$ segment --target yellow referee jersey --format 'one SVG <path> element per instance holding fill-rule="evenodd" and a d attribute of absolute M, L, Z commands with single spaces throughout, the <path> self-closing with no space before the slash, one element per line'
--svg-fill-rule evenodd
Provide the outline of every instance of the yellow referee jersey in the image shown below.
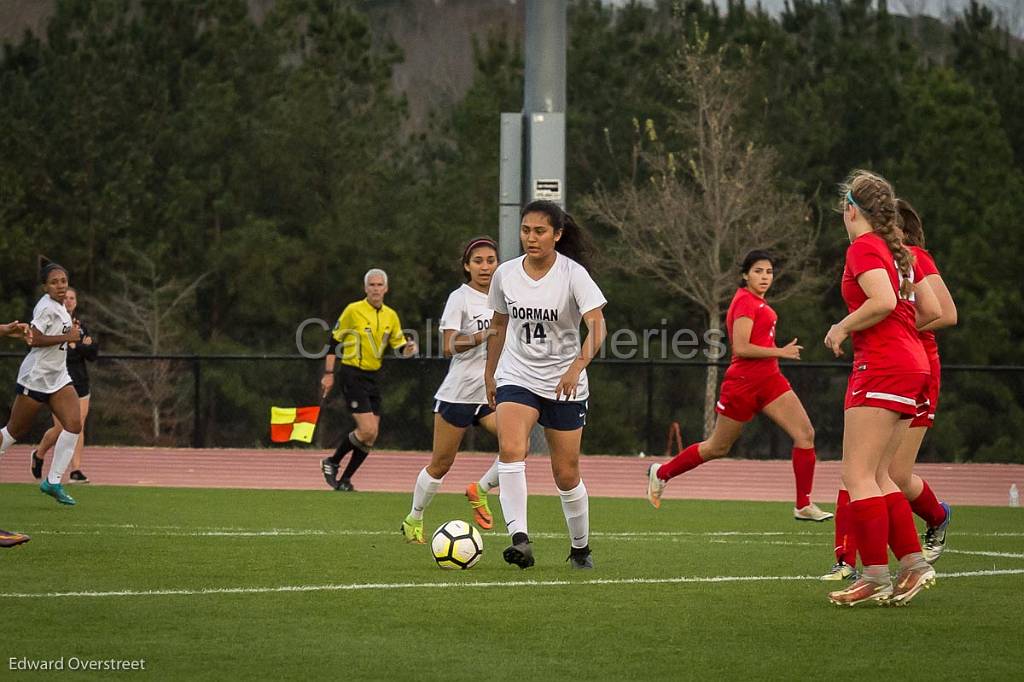
<path fill-rule="evenodd" d="M 376 371 L 380 369 L 384 352 L 388 346 L 397 349 L 405 345 L 406 341 L 398 315 L 392 308 L 382 304 L 380 309 L 375 308 L 364 299 L 347 305 L 341 314 L 332 332 L 332 337 L 342 347 L 341 363 L 367 371 Z"/>

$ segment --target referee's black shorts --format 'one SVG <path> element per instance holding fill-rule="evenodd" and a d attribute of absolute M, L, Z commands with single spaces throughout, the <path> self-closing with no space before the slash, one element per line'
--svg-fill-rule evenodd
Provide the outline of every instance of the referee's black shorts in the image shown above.
<path fill-rule="evenodd" d="M 381 412 L 381 394 L 377 383 L 376 372 L 367 371 L 343 364 L 338 372 L 337 377 L 347 407 L 351 413 L 372 413 L 379 416 Z"/>

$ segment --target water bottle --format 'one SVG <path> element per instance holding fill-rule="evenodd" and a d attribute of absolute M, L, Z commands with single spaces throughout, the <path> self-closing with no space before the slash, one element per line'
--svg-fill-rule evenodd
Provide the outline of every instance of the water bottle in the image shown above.
<path fill-rule="evenodd" d="M 1014 482 L 1009 489 L 1009 507 L 1020 507 L 1020 500 L 1019 493 L 1017 485 Z"/>

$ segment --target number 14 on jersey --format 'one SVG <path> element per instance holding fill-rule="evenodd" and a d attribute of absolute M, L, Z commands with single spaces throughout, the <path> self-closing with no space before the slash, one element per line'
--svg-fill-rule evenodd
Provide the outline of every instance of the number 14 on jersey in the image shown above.
<path fill-rule="evenodd" d="M 543 323 L 537 323 L 535 324 L 527 323 L 522 326 L 524 334 L 524 342 L 529 345 L 535 341 L 542 342 L 546 340 L 546 333 Z"/>

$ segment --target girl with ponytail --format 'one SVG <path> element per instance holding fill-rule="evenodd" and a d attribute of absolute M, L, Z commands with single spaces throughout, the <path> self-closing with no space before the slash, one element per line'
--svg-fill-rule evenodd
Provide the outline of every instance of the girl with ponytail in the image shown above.
<path fill-rule="evenodd" d="M 606 299 L 588 271 L 588 247 L 585 232 L 558 205 L 544 200 L 529 203 L 521 212 L 520 239 L 525 255 L 502 263 L 493 274 L 487 305 L 494 311 L 487 346 L 484 379 L 489 406 L 496 410 L 500 461 L 498 465 L 499 499 L 512 544 L 503 551 L 504 561 L 525 569 L 535 564 L 527 523 L 526 454 L 531 430 L 537 424 L 543 427 L 550 450 L 551 465 L 570 537 L 569 562 L 573 569 L 590 569 L 594 566 L 589 545 L 589 499 L 579 468 L 581 439 L 588 409 L 589 385 L 586 369 L 602 345 L 606 332 L 603 311 Z M 581 322 L 588 328 L 585 340 L 580 337 Z"/>
<path fill-rule="evenodd" d="M 849 524 L 864 567 L 861 575 L 850 587 L 828 594 L 831 602 L 850 606 L 867 602 L 904 604 L 935 581 L 935 572 L 923 557 L 909 503 L 888 472 L 896 450 L 910 423 L 925 403 L 930 374 L 929 362 L 917 332 L 917 324 L 927 324 L 940 315 L 937 301 L 925 282 L 914 285 L 913 257 L 903 244 L 894 189 L 887 180 L 868 171 L 856 170 L 840 187 L 842 215 L 851 245 L 847 250 L 841 290 L 850 314 L 830 328 L 824 343 L 838 358 L 844 354 L 843 343 L 851 335 L 855 357 L 845 399 L 842 481 L 849 495 Z M 888 546 L 899 560 L 900 572 L 893 586 L 888 569 Z"/>
<path fill-rule="evenodd" d="M 56 441 L 49 474 L 41 483 L 40 490 L 56 499 L 61 504 L 75 506 L 76 502 L 64 489 L 62 483 L 63 476 L 72 459 L 82 428 L 79 399 L 67 369 L 67 348 L 69 343 L 79 343 L 82 338 L 82 330 L 77 320 L 73 320 L 64 303 L 69 287 L 67 270 L 57 263 L 47 262 L 41 266 L 39 277 L 43 295 L 35 306 L 28 336 L 31 349 L 21 364 L 16 384 L 16 395 L 7 424 L 0 431 L 0 457 L 18 440 L 27 436 L 37 414 L 45 404 L 63 427 Z"/>
<path fill-rule="evenodd" d="M 957 311 L 955 303 L 931 254 L 925 250 L 925 238 L 922 219 L 911 204 L 903 199 L 897 199 L 904 243 L 915 257 L 915 281 L 923 280 L 938 300 L 941 313 L 939 318 L 927 324 L 918 323 L 918 333 L 929 360 L 931 373 L 925 408 L 911 421 L 909 429 L 901 441 L 890 467 L 890 475 L 903 491 L 914 513 L 925 521 L 927 528 L 923 538 L 923 551 L 925 559 L 933 565 L 944 551 L 946 534 L 951 514 L 949 505 L 939 501 L 927 482 L 912 471 L 926 431 L 933 426 L 939 401 L 941 365 L 935 331 L 957 324 Z"/>

